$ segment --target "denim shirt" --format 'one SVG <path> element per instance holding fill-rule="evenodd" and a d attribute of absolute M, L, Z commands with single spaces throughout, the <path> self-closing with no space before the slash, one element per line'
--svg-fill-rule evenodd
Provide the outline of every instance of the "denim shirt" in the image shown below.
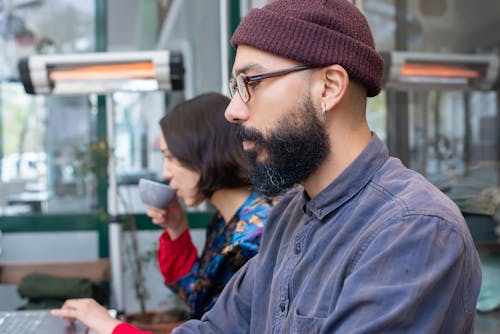
<path fill-rule="evenodd" d="M 270 214 L 261 242 L 259 253 L 243 267 L 231 280 L 212 309 L 199 321 L 190 321 L 178 329 L 174 333 L 432 333 L 473 333 L 475 309 L 481 282 L 481 269 L 479 257 L 463 217 L 455 204 L 422 176 L 404 167 L 399 160 L 388 157 L 387 148 L 374 134 L 367 147 L 347 169 L 318 195 L 310 200 L 301 187 L 286 194 Z"/>

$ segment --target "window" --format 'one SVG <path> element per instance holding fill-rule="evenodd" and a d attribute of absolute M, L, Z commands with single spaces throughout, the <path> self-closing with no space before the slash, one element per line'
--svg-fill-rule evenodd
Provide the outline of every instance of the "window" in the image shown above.
<path fill-rule="evenodd" d="M 50 213 L 68 213 L 89 212 L 95 205 L 95 180 L 90 150 L 92 141 L 95 140 L 95 123 L 94 119 L 95 105 L 88 97 L 55 97 L 33 96 L 25 94 L 20 83 L 5 82 L 0 85 L 1 93 L 1 122 L 2 144 L 1 158 L 2 206 L 5 214 Z"/>

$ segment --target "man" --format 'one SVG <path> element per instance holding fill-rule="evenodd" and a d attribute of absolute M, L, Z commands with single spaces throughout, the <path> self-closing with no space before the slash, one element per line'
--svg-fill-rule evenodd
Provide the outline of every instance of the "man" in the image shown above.
<path fill-rule="evenodd" d="M 287 193 L 271 213 L 258 255 L 239 271 L 226 287 L 214 307 L 199 321 L 190 321 L 173 333 L 472 333 L 481 277 L 480 261 L 472 239 L 459 209 L 441 192 L 417 173 L 404 167 L 398 159 L 388 157 L 387 148 L 369 128 L 365 117 L 366 99 L 380 92 L 383 64 L 375 49 L 371 32 L 363 15 L 346 0 L 277 0 L 260 9 L 254 9 L 242 21 L 231 40 L 237 51 L 231 84 L 232 100 L 226 111 L 226 119 L 241 125 L 240 138 L 253 166 L 252 180 L 258 190 L 273 194 L 283 192 L 300 182 L 301 186 Z"/>
<path fill-rule="evenodd" d="M 239 124 L 242 144 L 252 163 L 252 181 L 257 190 L 271 194 L 282 193 L 290 188 L 270 214 L 261 242 L 259 253 L 235 274 L 211 309 L 199 320 L 191 320 L 175 330 L 175 334 L 198 333 L 473 333 L 475 307 L 480 288 L 481 272 L 479 257 L 462 215 L 454 203 L 420 175 L 404 167 L 398 159 L 388 157 L 387 148 L 368 127 L 365 116 L 366 99 L 380 92 L 383 63 L 375 49 L 371 32 L 363 15 L 346 0 L 276 0 L 261 9 L 253 9 L 237 28 L 231 40 L 237 51 L 230 87 L 233 97 L 226 111 L 226 119 Z M 109 318 L 101 307 L 96 313 L 93 300 L 71 301 L 55 315 L 79 319 L 103 329 L 98 333 L 140 333 L 127 325 Z"/>

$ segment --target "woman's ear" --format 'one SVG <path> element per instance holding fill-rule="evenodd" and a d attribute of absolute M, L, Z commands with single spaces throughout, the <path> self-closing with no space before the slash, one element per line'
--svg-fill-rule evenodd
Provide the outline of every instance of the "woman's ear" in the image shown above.
<path fill-rule="evenodd" d="M 342 99 L 346 94 L 349 83 L 349 77 L 347 71 L 341 66 L 336 64 L 326 67 L 321 70 L 322 89 L 321 100 L 321 108 L 327 111 L 332 110 Z"/>

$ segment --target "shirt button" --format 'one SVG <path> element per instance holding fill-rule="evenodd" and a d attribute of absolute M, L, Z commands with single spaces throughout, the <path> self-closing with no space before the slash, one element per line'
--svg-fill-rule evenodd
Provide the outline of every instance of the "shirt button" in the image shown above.
<path fill-rule="evenodd" d="M 298 254 L 301 252 L 301 245 L 300 243 L 296 243 L 294 249 L 295 254 L 299 255 Z"/>
<path fill-rule="evenodd" d="M 283 302 L 281 303 L 280 304 L 280 308 L 281 312 L 284 312 L 286 308 L 286 304 Z"/>

